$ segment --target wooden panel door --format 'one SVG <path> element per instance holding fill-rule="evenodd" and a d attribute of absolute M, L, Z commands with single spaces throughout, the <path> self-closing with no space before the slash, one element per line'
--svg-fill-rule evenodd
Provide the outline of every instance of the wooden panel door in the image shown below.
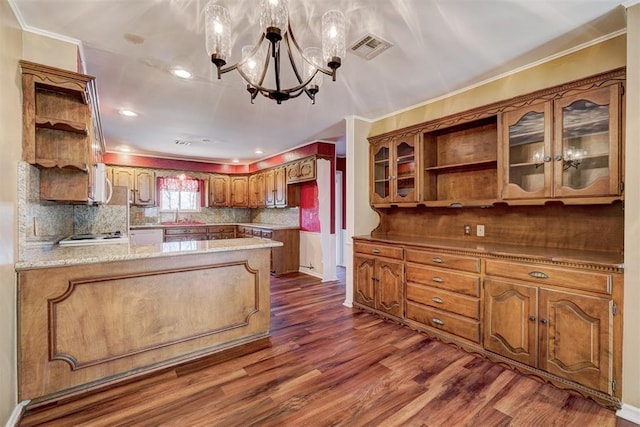
<path fill-rule="evenodd" d="M 155 174 L 152 170 L 138 169 L 135 172 L 135 177 L 134 204 L 141 206 L 155 206 L 155 191 L 156 187 L 155 182 Z"/>
<path fill-rule="evenodd" d="M 376 308 L 387 313 L 401 318 L 403 314 L 403 302 L 404 298 L 403 287 L 403 273 L 404 263 L 397 261 L 390 261 L 379 259 L 376 262 L 374 282 L 376 283 L 377 291 Z"/>
<path fill-rule="evenodd" d="M 506 199 L 540 198 L 552 196 L 553 161 L 552 142 L 552 102 L 546 102 L 503 113 L 501 120 L 499 136 L 500 137 L 498 170 L 499 176 L 499 186 L 498 193 L 501 198 Z"/>
<path fill-rule="evenodd" d="M 113 186 L 124 186 L 128 188 L 129 200 L 130 203 L 133 203 L 135 198 L 134 174 L 134 170 L 130 168 L 112 167 L 112 173 L 111 180 Z"/>
<path fill-rule="evenodd" d="M 249 200 L 248 177 L 246 176 L 231 176 L 230 179 L 230 205 L 233 207 L 249 207 Z"/>
<path fill-rule="evenodd" d="M 264 173 L 265 179 L 265 207 L 275 207 L 276 203 L 275 202 L 275 193 L 276 189 L 275 174 L 275 169 L 271 169 Z"/>
<path fill-rule="evenodd" d="M 228 175 L 215 174 L 210 176 L 209 189 L 209 207 L 228 207 L 230 203 L 229 196 L 229 184 L 230 180 Z"/>
<path fill-rule="evenodd" d="M 612 354 L 613 350 L 613 328 L 612 299 L 606 298 L 594 297 L 540 289 L 540 368 L 546 371 L 608 394 L 613 394 L 612 386 L 613 372 Z"/>
<path fill-rule="evenodd" d="M 537 341 L 537 287 L 490 279 L 486 279 L 484 285 L 485 307 L 484 347 L 491 351 L 526 364 L 536 367 L 538 351 Z"/>
<path fill-rule="evenodd" d="M 555 147 L 554 185 L 555 197 L 586 196 L 604 196 L 620 194 L 620 85 L 616 84 L 556 100 L 554 115 L 555 121 Z"/>
<path fill-rule="evenodd" d="M 256 174 L 249 176 L 248 181 L 249 202 L 248 207 L 253 208 L 258 208 L 258 202 L 260 195 L 258 189 L 258 174 Z"/>
<path fill-rule="evenodd" d="M 375 289 L 376 287 L 374 279 L 375 275 L 375 258 L 354 255 L 354 297 L 356 302 L 370 307 L 375 309 Z"/>
<path fill-rule="evenodd" d="M 287 194 L 286 171 L 286 167 L 282 166 L 274 169 L 274 179 L 275 185 L 274 202 L 276 207 L 287 207 Z"/>

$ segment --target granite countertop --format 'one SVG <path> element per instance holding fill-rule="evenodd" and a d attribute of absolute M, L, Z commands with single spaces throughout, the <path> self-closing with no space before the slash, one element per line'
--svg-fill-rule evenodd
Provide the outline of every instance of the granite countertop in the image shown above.
<path fill-rule="evenodd" d="M 167 242 L 153 245 L 136 245 L 129 243 L 121 243 L 81 246 L 73 246 L 61 247 L 57 245 L 52 245 L 45 247 L 28 249 L 23 259 L 15 264 L 15 269 L 20 270 L 72 265 L 110 262 L 119 261 L 203 253 L 210 253 L 240 250 L 277 247 L 284 245 L 280 242 L 256 238 L 237 238 L 202 241 Z"/>
<path fill-rule="evenodd" d="M 439 239 L 385 234 L 374 236 L 366 235 L 353 237 L 354 239 L 385 243 L 408 245 L 429 249 L 460 250 L 467 251 L 479 255 L 515 258 L 525 258 L 535 261 L 566 263 L 576 263 L 624 270 L 624 258 L 622 253 L 556 248 L 546 248 L 521 245 L 494 243 L 480 243 L 476 241 L 467 241 L 448 239 Z"/>
<path fill-rule="evenodd" d="M 178 227 L 195 227 L 218 226 L 249 226 L 259 228 L 266 228 L 274 230 L 295 229 L 299 229 L 299 226 L 293 226 L 276 224 L 258 223 L 202 223 L 204 224 L 184 222 L 186 223 L 158 224 L 148 224 L 130 225 L 130 230 L 143 229 L 165 228 Z"/>

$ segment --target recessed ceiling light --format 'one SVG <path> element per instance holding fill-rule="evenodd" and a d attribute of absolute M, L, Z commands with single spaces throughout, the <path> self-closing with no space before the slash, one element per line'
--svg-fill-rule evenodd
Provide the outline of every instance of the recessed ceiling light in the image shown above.
<path fill-rule="evenodd" d="M 172 70 L 172 73 L 176 76 L 184 79 L 188 79 L 192 77 L 192 73 L 186 70 L 179 68 L 177 68 Z"/>
<path fill-rule="evenodd" d="M 239 160 L 237 159 L 233 159 L 232 162 L 235 163 L 239 163 Z"/>
<path fill-rule="evenodd" d="M 128 109 L 123 108 L 119 110 L 119 114 L 120 114 L 127 117 L 136 117 L 139 115 L 136 112 L 129 109 Z"/>
<path fill-rule="evenodd" d="M 120 146 L 118 149 L 119 151 L 124 152 L 129 152 L 132 150 L 129 147 L 125 146 Z"/>
<path fill-rule="evenodd" d="M 257 154 L 263 154 L 264 152 L 262 150 L 258 149 L 256 149 L 254 153 Z"/>

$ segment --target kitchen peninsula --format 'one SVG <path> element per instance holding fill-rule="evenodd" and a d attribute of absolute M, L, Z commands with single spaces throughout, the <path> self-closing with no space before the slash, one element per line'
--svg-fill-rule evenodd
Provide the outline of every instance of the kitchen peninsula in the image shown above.
<path fill-rule="evenodd" d="M 283 245 L 276 241 L 252 238 L 221 240 L 169 242 L 152 245 L 114 244 L 62 248 L 57 246 L 30 250 L 16 268 L 18 275 L 18 351 L 19 399 L 45 402 L 133 377 L 269 336 L 270 321 L 269 266 L 271 249 Z"/>

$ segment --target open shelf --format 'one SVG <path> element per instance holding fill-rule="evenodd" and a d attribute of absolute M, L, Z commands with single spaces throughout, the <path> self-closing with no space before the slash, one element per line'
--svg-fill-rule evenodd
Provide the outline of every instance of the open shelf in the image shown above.
<path fill-rule="evenodd" d="M 66 120 L 48 117 L 41 116 L 37 116 L 35 120 L 36 128 L 53 130 L 69 132 L 75 133 L 83 135 L 87 135 L 87 127 L 86 123 L 76 121 Z"/>
<path fill-rule="evenodd" d="M 455 164 L 450 164 L 438 166 L 426 167 L 424 171 L 435 172 L 444 172 L 460 170 L 481 169 L 489 168 L 493 168 L 497 167 L 497 160 L 482 160 L 484 161 L 472 162 L 461 163 Z"/>

